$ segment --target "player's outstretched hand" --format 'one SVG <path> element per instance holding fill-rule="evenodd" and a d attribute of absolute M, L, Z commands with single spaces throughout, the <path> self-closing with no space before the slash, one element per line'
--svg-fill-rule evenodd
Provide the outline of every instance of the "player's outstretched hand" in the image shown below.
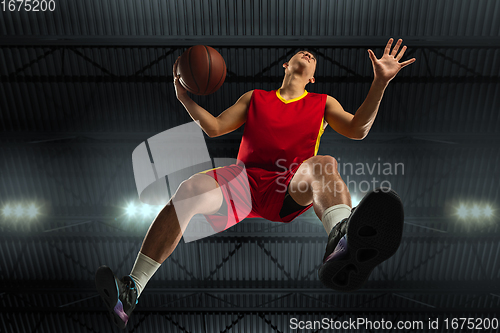
<path fill-rule="evenodd" d="M 179 81 L 180 77 L 180 75 L 177 75 L 177 69 L 178 63 L 180 56 L 179 56 L 173 66 L 173 79 L 176 95 L 178 99 L 181 97 L 185 96 L 187 95 L 187 91 L 182 85 Z"/>
<path fill-rule="evenodd" d="M 399 61 L 403 56 L 406 49 L 405 45 L 398 54 L 399 49 L 402 43 L 402 39 L 399 39 L 391 52 L 392 42 L 393 44 L 393 38 L 390 38 L 385 48 L 382 58 L 378 59 L 376 57 L 372 50 L 370 48 L 368 51 L 373 66 L 375 78 L 376 79 L 386 83 L 393 79 L 402 68 L 416 61 L 416 59 L 414 58 L 400 63 Z"/>

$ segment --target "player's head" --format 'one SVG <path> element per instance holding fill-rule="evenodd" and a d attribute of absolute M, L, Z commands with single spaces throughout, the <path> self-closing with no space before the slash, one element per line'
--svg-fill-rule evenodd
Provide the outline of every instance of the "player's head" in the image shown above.
<path fill-rule="evenodd" d="M 285 63 L 282 65 L 285 69 L 285 75 L 295 73 L 303 76 L 308 79 L 309 82 L 314 83 L 315 81 L 314 75 L 316 67 L 317 59 L 313 52 L 305 50 L 300 50 Z"/>

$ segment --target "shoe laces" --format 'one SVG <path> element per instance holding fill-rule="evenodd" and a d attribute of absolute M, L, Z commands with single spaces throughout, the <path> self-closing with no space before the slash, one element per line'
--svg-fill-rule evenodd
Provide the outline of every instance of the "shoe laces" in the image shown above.
<path fill-rule="evenodd" d="M 356 208 L 355 206 L 353 209 L 352 207 L 351 213 L 349 217 L 342 220 L 334 226 L 329 235 L 324 257 L 323 261 L 330 254 L 332 253 L 342 237 L 347 233 L 348 222 L 350 217 Z"/>
<path fill-rule="evenodd" d="M 330 234 L 329 237 L 331 239 L 339 237 L 339 239 L 346 233 L 347 229 L 347 224 L 348 218 L 344 218 L 344 219 L 339 222 L 339 223 L 335 225 Z"/>
<path fill-rule="evenodd" d="M 334 227 L 335 231 L 335 236 L 340 236 L 340 238 L 339 239 L 347 233 L 347 229 L 348 223 L 349 220 L 356 208 L 357 207 L 353 207 L 351 210 L 351 212 L 348 218 L 345 218 L 343 219 Z"/>
<path fill-rule="evenodd" d="M 127 304 L 131 304 L 135 297 L 135 304 L 137 304 L 138 303 L 137 290 L 135 283 L 135 281 L 129 276 L 124 276 L 121 280 L 123 289 L 120 295 L 123 295 L 123 299 L 126 303 Z"/>

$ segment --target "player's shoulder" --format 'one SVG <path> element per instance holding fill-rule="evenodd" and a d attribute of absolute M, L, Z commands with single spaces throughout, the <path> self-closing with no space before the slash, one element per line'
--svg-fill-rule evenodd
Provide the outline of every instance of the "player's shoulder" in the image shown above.
<path fill-rule="evenodd" d="M 242 95 L 246 96 L 244 95 L 248 96 L 252 96 L 252 94 L 253 94 L 255 90 L 250 90 L 246 92 Z"/>
<path fill-rule="evenodd" d="M 327 98 L 326 99 L 325 106 L 326 110 L 343 110 L 343 108 L 338 100 L 333 97 L 329 95 L 326 95 Z"/>
<path fill-rule="evenodd" d="M 250 100 L 253 95 L 254 90 L 251 90 L 246 92 L 241 95 L 240 100 Z"/>
<path fill-rule="evenodd" d="M 335 104 L 339 103 L 335 97 L 334 99 L 334 97 L 327 94 L 323 94 L 325 97 L 326 95 L 326 103 L 329 104 Z"/>
<path fill-rule="evenodd" d="M 261 89 L 254 89 L 247 92 L 251 97 L 265 98 L 269 96 L 272 96 L 276 94 L 276 92 L 275 90 L 269 91 Z"/>
<path fill-rule="evenodd" d="M 243 104 L 248 106 L 252 98 L 253 94 L 253 89 L 242 94 L 235 104 Z"/>
<path fill-rule="evenodd" d="M 254 89 L 250 91 L 254 92 L 252 93 L 259 94 L 264 94 L 273 92 L 275 91 L 269 91 L 261 89 Z"/>
<path fill-rule="evenodd" d="M 314 99 L 323 102 L 323 103 L 328 100 L 328 99 L 332 97 L 326 94 L 320 93 L 309 92 L 308 90 L 307 96 L 305 96 L 309 98 L 310 99 Z"/>
<path fill-rule="evenodd" d="M 329 96 L 326 94 L 322 93 L 318 93 L 307 91 L 307 95 L 310 96 L 318 96 L 322 97 L 325 96 Z"/>

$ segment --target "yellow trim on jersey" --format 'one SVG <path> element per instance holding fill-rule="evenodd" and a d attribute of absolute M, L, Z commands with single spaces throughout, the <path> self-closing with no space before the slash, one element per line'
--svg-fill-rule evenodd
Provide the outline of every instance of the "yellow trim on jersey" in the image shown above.
<path fill-rule="evenodd" d="M 276 95 L 280 100 L 286 104 L 294 102 L 299 100 L 303 98 L 308 94 L 307 90 L 304 90 L 304 93 L 300 96 L 296 98 L 289 100 L 285 100 L 280 94 L 280 88 L 276 90 Z"/>
<path fill-rule="evenodd" d="M 224 167 L 222 166 L 223 167 L 218 167 L 214 168 L 199 172 L 197 173 L 203 173 L 203 174 L 213 170 L 214 170 Z"/>
<path fill-rule="evenodd" d="M 320 129 L 318 134 L 316 143 L 315 147 L 314 156 L 316 156 L 319 149 L 320 140 L 322 135 L 324 132 L 324 118 L 323 116 Z"/>

